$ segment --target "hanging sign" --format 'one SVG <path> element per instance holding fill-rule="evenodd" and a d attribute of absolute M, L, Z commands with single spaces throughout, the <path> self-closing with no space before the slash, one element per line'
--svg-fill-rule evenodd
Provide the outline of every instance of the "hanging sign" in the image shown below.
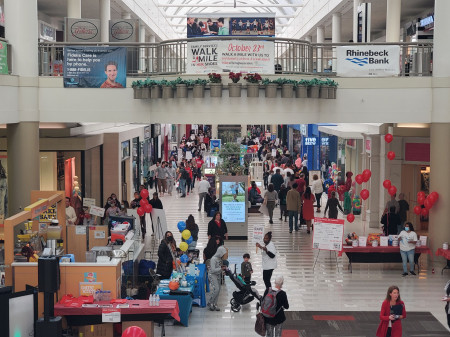
<path fill-rule="evenodd" d="M 100 19 L 87 19 L 65 18 L 65 42 L 85 42 L 87 41 L 92 42 L 101 42 L 100 25 Z"/>

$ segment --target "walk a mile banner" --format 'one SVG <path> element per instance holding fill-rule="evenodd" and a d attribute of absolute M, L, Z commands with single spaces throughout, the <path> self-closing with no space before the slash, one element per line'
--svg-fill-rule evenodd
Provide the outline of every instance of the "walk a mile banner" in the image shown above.
<path fill-rule="evenodd" d="M 386 77 L 397 76 L 400 71 L 400 46 L 384 45 L 369 45 L 365 46 L 359 45 L 357 46 L 348 46 L 336 47 L 337 51 L 337 75 L 343 77 Z"/>
<path fill-rule="evenodd" d="M 270 74 L 274 74 L 274 43 L 270 41 L 247 41 L 230 40 L 226 41 L 211 41 L 187 42 L 187 74 L 198 74 L 214 72 L 241 72 Z"/>

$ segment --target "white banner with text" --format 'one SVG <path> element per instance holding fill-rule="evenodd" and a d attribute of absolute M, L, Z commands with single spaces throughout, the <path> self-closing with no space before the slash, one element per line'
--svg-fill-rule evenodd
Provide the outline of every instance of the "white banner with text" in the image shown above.
<path fill-rule="evenodd" d="M 209 41 L 187 42 L 187 65 L 186 74 L 201 74 L 213 72 L 221 73 L 230 71 L 235 72 L 274 74 L 274 42 L 270 41 L 249 41 L 230 40 L 226 41 Z"/>

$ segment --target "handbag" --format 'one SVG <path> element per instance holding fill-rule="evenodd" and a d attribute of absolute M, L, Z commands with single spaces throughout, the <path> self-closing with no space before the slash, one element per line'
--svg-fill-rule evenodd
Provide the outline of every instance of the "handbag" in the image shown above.
<path fill-rule="evenodd" d="M 255 332 L 259 335 L 262 336 L 266 336 L 266 330 L 265 321 L 264 317 L 260 311 L 256 316 L 255 328 Z"/>

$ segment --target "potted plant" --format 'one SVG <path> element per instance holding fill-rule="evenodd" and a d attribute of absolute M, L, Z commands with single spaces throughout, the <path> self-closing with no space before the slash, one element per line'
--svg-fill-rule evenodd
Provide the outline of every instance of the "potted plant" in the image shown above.
<path fill-rule="evenodd" d="M 222 89 L 223 87 L 221 74 L 215 73 L 209 73 L 208 76 L 210 84 L 210 97 L 222 97 Z"/>
<path fill-rule="evenodd" d="M 305 79 L 303 79 L 301 80 L 296 82 L 295 89 L 297 98 L 307 98 L 308 96 L 308 88 L 310 85 L 310 81 Z"/>
<path fill-rule="evenodd" d="M 160 84 L 162 87 L 162 98 L 165 99 L 174 98 L 174 90 L 176 87 L 176 83 L 173 83 L 176 81 L 169 81 L 164 79 L 162 80 L 161 80 Z"/>
<path fill-rule="evenodd" d="M 187 98 L 188 96 L 188 87 L 186 81 L 179 77 L 175 80 L 174 80 L 176 87 L 176 97 L 179 98 Z"/>
<path fill-rule="evenodd" d="M 205 87 L 208 82 L 207 80 L 198 78 L 199 79 L 194 80 L 193 96 L 195 98 L 204 98 L 204 93 Z"/>
<path fill-rule="evenodd" d="M 132 82 L 132 86 L 134 93 L 134 99 L 142 99 L 143 83 L 141 80 L 137 80 Z"/>
<path fill-rule="evenodd" d="M 281 97 L 284 98 L 292 98 L 294 93 L 293 89 L 297 81 L 288 79 L 282 79 L 284 80 L 282 84 L 281 82 Z"/>
<path fill-rule="evenodd" d="M 321 82 L 319 79 L 315 78 L 314 78 L 309 81 L 310 84 L 309 89 L 309 97 L 312 98 L 319 98 L 319 90 Z"/>
<path fill-rule="evenodd" d="M 265 87 L 265 97 L 268 98 L 276 98 L 277 96 L 278 83 L 277 80 L 270 80 L 269 78 L 265 78 L 262 82 L 262 83 Z"/>
<path fill-rule="evenodd" d="M 228 84 L 229 92 L 229 97 L 241 97 L 241 93 L 242 83 L 238 83 L 242 75 L 242 73 L 241 72 L 237 73 L 231 72 L 229 74 L 229 79 L 233 80 L 231 81 L 233 82 Z"/>
<path fill-rule="evenodd" d="M 156 80 L 152 80 L 151 83 L 151 90 L 150 88 L 151 93 L 151 97 L 152 99 L 161 98 L 161 82 Z"/>
<path fill-rule="evenodd" d="M 247 97 L 259 97 L 259 83 L 262 79 L 260 75 L 257 73 L 248 73 L 244 78 L 247 82 Z"/>

